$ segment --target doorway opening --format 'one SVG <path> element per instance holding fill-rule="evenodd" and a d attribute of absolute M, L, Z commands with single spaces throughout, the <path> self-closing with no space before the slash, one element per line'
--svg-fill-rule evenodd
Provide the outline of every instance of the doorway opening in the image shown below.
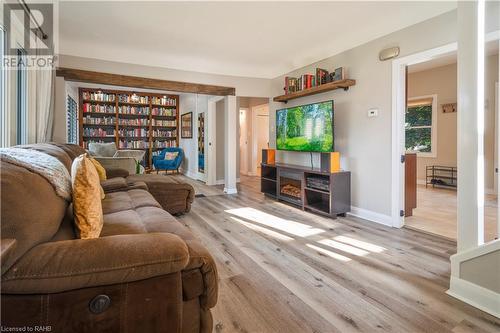
<path fill-rule="evenodd" d="M 457 187 L 459 183 L 457 172 L 457 117 L 460 107 L 457 103 L 457 44 L 453 43 L 442 47 L 393 61 L 393 83 L 398 82 L 399 86 L 392 86 L 396 97 L 394 102 L 393 128 L 397 142 L 393 142 L 393 166 L 400 171 L 393 176 L 393 226 L 399 227 L 403 226 L 426 233 L 436 234 L 449 239 L 457 240 Z M 486 44 L 485 55 L 485 99 L 484 156 L 485 194 L 484 217 L 484 238 L 485 242 L 495 239 L 498 235 L 498 187 L 497 183 L 498 161 L 498 125 L 499 121 L 498 102 L 498 39 L 492 39 Z"/>
<path fill-rule="evenodd" d="M 262 157 L 261 150 L 269 147 L 269 98 L 247 97 L 239 97 L 239 160 L 240 183 L 247 185 L 252 185 L 257 191 L 259 186 L 260 166 Z"/>

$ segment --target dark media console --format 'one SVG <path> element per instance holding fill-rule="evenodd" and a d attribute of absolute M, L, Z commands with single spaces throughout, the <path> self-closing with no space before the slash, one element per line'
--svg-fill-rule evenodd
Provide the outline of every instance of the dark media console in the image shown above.
<path fill-rule="evenodd" d="M 350 172 L 344 171 L 334 172 L 324 171 L 314 168 L 282 164 L 274 164 L 261 163 L 261 192 L 267 196 L 279 200 L 284 201 L 305 210 L 335 218 L 339 215 L 343 216 L 350 211 L 351 202 L 350 199 Z"/>

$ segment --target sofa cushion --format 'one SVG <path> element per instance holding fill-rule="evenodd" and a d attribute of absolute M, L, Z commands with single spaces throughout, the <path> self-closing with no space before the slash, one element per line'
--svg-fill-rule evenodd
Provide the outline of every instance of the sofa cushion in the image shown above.
<path fill-rule="evenodd" d="M 2 238 L 15 238 L 17 242 L 13 253 L 8 260 L 2 263 L 2 273 L 7 269 L 29 249 L 52 238 L 58 230 L 66 212 L 68 202 L 57 195 L 52 185 L 44 177 L 20 167 L 0 160 L 0 177 L 1 205 L 0 209 Z"/>
<path fill-rule="evenodd" d="M 72 170 L 71 173 L 72 177 L 73 195 L 73 207 L 76 227 L 80 238 L 85 239 L 98 238 L 101 231 L 103 223 L 103 214 L 101 201 L 102 189 L 97 171 L 94 165 L 85 153 L 73 160 Z"/>
<path fill-rule="evenodd" d="M 145 190 L 141 189 L 133 189 L 131 190 L 108 193 L 102 203 L 103 214 L 108 214 L 120 211 L 129 210 L 133 210 L 140 207 L 156 207 L 161 208 L 158 202 L 154 199 L 150 193 Z"/>

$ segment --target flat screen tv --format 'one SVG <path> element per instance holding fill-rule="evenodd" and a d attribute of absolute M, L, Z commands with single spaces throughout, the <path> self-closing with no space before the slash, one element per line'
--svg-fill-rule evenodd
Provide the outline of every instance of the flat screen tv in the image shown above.
<path fill-rule="evenodd" d="M 332 152 L 334 147 L 334 135 L 333 130 L 334 126 L 333 107 L 333 100 L 324 102 L 305 105 L 277 110 L 276 119 L 276 145 L 278 150 L 298 151 L 309 152 Z"/>

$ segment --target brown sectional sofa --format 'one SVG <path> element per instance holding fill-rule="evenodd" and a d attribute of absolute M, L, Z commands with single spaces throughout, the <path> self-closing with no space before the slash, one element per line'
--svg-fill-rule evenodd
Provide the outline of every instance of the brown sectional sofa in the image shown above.
<path fill-rule="evenodd" d="M 179 180 L 178 177 L 166 175 L 142 174 L 141 175 L 131 174 L 126 170 L 122 169 L 107 169 L 108 178 L 125 178 L 129 185 L 140 183 L 146 183 L 148 190 L 166 211 L 174 215 L 186 213 L 190 211 L 192 203 L 194 199 L 195 192 L 192 186 Z M 65 144 L 51 143 L 64 150 L 73 159 L 82 153 L 82 148 L 77 145 L 71 144 Z"/>
<path fill-rule="evenodd" d="M 132 185 L 121 178 L 108 180 L 106 197 L 103 201 L 104 225 L 99 239 L 83 240 L 75 238 L 71 205 L 56 195 L 54 189 L 44 178 L 21 167 L 0 161 L 2 256 L 1 315 L 3 327 L 50 326 L 52 332 L 212 332 L 212 320 L 210 309 L 217 303 L 218 277 L 213 258 L 188 229 L 162 208 L 147 189 L 146 183 L 138 181 Z M 74 158 L 83 152 L 77 145 L 38 144 L 21 147 L 42 151 L 56 157 L 69 169 Z"/>

